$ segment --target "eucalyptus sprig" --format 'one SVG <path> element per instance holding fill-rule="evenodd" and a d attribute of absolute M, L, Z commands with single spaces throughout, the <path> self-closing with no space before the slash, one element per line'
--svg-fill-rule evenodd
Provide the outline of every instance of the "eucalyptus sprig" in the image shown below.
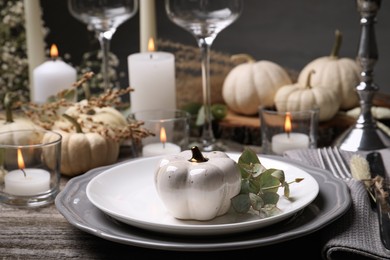
<path fill-rule="evenodd" d="M 279 188 L 283 188 L 284 192 L 283 195 L 288 199 L 290 195 L 290 184 L 295 182 L 297 183 L 303 180 L 303 178 L 296 178 L 294 181 L 286 182 L 285 175 L 283 170 L 273 168 L 267 169 L 262 165 L 256 153 L 249 148 L 245 148 L 237 163 L 242 178 L 241 183 L 241 189 L 239 194 L 232 198 L 232 205 L 235 211 L 239 213 L 245 213 L 251 210 L 255 211 L 262 217 L 268 217 L 280 213 L 280 209 L 276 206 L 280 197 L 278 193 Z"/>

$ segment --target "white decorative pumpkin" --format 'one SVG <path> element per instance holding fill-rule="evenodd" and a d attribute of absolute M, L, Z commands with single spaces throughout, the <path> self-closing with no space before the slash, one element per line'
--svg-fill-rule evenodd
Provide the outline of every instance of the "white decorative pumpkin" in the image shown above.
<path fill-rule="evenodd" d="M 319 121 L 326 121 L 333 118 L 339 110 L 340 104 L 340 98 L 337 92 L 331 88 L 321 87 L 313 87 L 310 83 L 311 76 L 315 71 L 311 71 L 308 75 L 308 77 L 305 84 L 297 83 L 281 87 L 277 92 L 274 99 L 275 105 L 277 110 L 282 112 L 293 111 L 299 111 L 306 110 L 314 108 L 319 108 Z"/>
<path fill-rule="evenodd" d="M 331 55 L 315 59 L 306 65 L 301 71 L 298 77 L 298 83 L 304 85 L 311 70 L 315 70 L 316 72 L 311 79 L 311 83 L 313 86 L 331 88 L 335 90 L 340 96 L 341 100 L 340 105 L 340 109 L 345 110 L 353 108 L 359 105 L 359 98 L 355 87 L 360 83 L 361 66 L 355 60 L 348 58 L 340 58 L 338 53 L 341 44 L 342 36 L 340 32 L 336 30 L 336 42 Z"/>
<path fill-rule="evenodd" d="M 239 114 L 248 115 L 253 115 L 257 114 L 260 105 L 269 106 L 273 105 L 275 93 L 281 86 L 293 83 L 287 72 L 279 65 L 273 62 L 264 60 L 255 62 L 256 61 L 252 60 L 238 65 L 229 72 L 224 81 L 222 89 L 222 96 L 229 109 Z"/>
<path fill-rule="evenodd" d="M 175 155 L 169 155 L 161 159 L 155 172 L 154 181 L 157 193 L 167 209 L 174 217 L 180 219 L 205 220 L 209 220 L 227 213 L 231 205 L 231 199 L 239 193 L 241 188 L 241 175 L 236 162 L 223 152 L 217 151 L 202 153 L 196 145 L 191 151 L 187 150 Z"/>

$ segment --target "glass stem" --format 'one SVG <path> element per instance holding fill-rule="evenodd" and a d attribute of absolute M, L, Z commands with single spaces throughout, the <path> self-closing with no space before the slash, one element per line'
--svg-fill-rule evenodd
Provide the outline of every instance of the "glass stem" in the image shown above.
<path fill-rule="evenodd" d="M 204 122 L 202 134 L 203 150 L 208 151 L 207 147 L 211 147 L 214 143 L 215 139 L 212 128 L 211 102 L 211 96 L 210 73 L 210 47 L 212 43 L 213 38 L 208 37 L 208 38 L 198 38 L 198 44 L 200 48 L 201 54 L 202 83 L 203 98 L 204 118 Z"/>
<path fill-rule="evenodd" d="M 109 70 L 109 60 L 110 42 L 114 33 L 113 31 L 100 31 L 102 32 L 98 32 L 98 37 L 102 52 L 102 70 L 103 82 L 104 90 L 107 91 L 110 89 Z"/>

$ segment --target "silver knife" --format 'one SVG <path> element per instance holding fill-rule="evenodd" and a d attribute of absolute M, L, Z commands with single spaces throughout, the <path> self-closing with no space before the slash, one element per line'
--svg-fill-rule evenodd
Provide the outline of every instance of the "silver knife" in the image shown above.
<path fill-rule="evenodd" d="M 390 200 L 389 195 L 385 198 L 379 196 L 379 194 L 375 189 L 376 205 L 378 216 L 381 240 L 383 244 L 386 248 L 390 250 Z M 388 181 L 389 177 L 387 175 L 386 171 L 381 154 L 378 152 L 371 152 L 366 155 L 366 158 L 369 163 L 371 175 L 372 178 L 379 176 L 383 177 L 386 182 Z M 383 186 L 384 191 L 389 193 L 390 191 L 388 184 Z"/>

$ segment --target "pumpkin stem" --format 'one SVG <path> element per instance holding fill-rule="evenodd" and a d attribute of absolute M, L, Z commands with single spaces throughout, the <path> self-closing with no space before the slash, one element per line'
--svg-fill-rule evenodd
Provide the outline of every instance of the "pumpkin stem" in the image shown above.
<path fill-rule="evenodd" d="M 207 162 L 208 160 L 208 158 L 205 158 L 197 146 L 193 146 L 191 149 L 192 153 L 192 158 L 188 161 L 193 162 Z"/>
<path fill-rule="evenodd" d="M 313 73 L 314 75 L 315 71 L 316 70 L 311 70 L 308 74 L 305 86 L 305 88 L 312 88 L 311 83 L 311 78 Z"/>
<path fill-rule="evenodd" d="M 76 129 L 76 133 L 83 133 L 82 129 L 80 125 L 75 118 L 64 113 L 64 114 L 61 115 L 64 117 L 74 125 Z"/>
<path fill-rule="evenodd" d="M 4 103 L 6 114 L 6 123 L 10 123 L 14 122 L 12 112 L 12 107 L 13 103 L 15 100 L 15 96 L 14 96 L 9 92 L 7 92 L 4 99 Z"/>
<path fill-rule="evenodd" d="M 237 62 L 238 61 L 243 60 L 247 63 L 254 63 L 256 61 L 253 57 L 248 54 L 243 53 L 241 54 L 236 54 L 231 56 L 230 58 L 233 62 Z"/>
<path fill-rule="evenodd" d="M 339 51 L 341 47 L 342 39 L 342 33 L 338 30 L 336 30 L 335 33 L 335 39 L 333 47 L 331 52 L 330 57 L 337 58 L 339 57 Z"/>

